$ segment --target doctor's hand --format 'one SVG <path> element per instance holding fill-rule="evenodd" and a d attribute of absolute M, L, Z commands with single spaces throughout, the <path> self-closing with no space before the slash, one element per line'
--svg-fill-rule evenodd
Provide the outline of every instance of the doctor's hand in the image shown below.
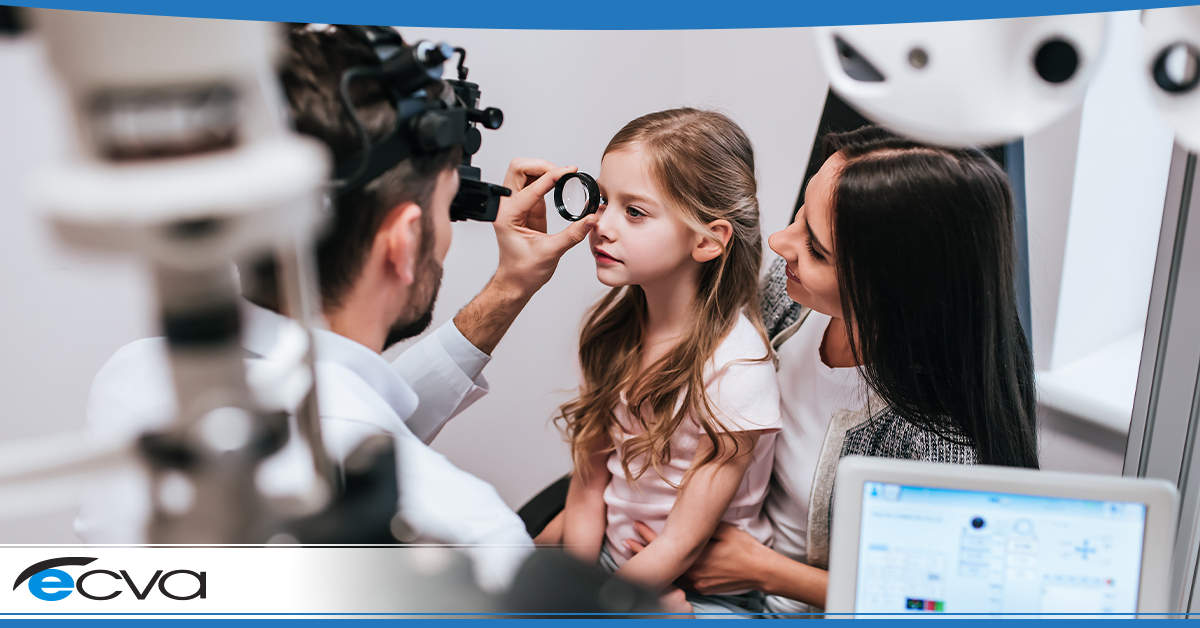
<path fill-rule="evenodd" d="M 559 177 L 576 169 L 572 167 L 561 168 L 545 161 L 533 159 L 513 159 L 504 180 L 504 185 L 513 191 L 512 196 L 502 198 L 494 225 L 499 249 L 499 263 L 496 273 L 481 292 L 454 317 L 454 324 L 467 340 L 483 352 L 490 355 L 528 301 L 552 276 L 563 254 L 583 240 L 598 219 L 594 215 L 572 224 L 557 234 L 548 234 L 545 195 L 553 189 Z"/>
<path fill-rule="evenodd" d="M 744 531 L 722 521 L 698 558 L 680 579 L 688 588 L 705 595 L 748 589 L 761 590 L 765 588 L 758 578 L 761 572 L 761 552 L 775 553 Z M 637 522 L 634 528 L 646 543 L 642 544 L 627 539 L 624 544 L 636 554 L 657 537 L 654 531 L 643 523 Z"/>
<path fill-rule="evenodd" d="M 504 185 L 513 191 L 513 196 L 502 198 L 494 226 L 499 247 L 499 263 L 494 282 L 529 298 L 551 278 L 563 254 L 583 240 L 598 219 L 594 216 L 575 222 L 556 234 L 547 234 L 547 208 L 544 196 L 554 188 L 558 179 L 565 174 L 576 171 L 576 167 L 557 167 L 549 162 L 535 159 L 517 158 L 512 161 L 504 179 Z"/>

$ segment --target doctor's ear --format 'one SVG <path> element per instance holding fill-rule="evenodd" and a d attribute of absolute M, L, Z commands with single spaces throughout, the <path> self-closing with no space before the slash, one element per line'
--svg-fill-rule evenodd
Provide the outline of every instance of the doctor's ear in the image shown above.
<path fill-rule="evenodd" d="M 416 203 L 408 202 L 398 206 L 389 214 L 381 228 L 377 240 L 385 247 L 385 259 L 397 275 L 403 285 L 410 285 L 415 281 L 416 263 L 422 235 L 421 224 L 422 209 Z"/>
<path fill-rule="evenodd" d="M 692 252 L 692 256 L 695 261 L 703 263 L 718 258 L 728 245 L 732 235 L 732 225 L 726 220 L 721 219 L 710 222 L 707 226 L 711 233 L 719 242 L 710 237 L 701 237 L 699 242 Z"/>

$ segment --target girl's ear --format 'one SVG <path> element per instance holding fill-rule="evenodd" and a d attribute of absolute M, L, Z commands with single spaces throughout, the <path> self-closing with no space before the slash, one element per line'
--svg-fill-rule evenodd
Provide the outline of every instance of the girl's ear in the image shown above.
<path fill-rule="evenodd" d="M 719 257 L 728 245 L 732 235 L 732 226 L 727 220 L 719 219 L 708 223 L 707 227 L 720 243 L 708 237 L 701 237 L 699 242 L 693 251 L 692 256 L 695 261 L 703 263 Z"/>

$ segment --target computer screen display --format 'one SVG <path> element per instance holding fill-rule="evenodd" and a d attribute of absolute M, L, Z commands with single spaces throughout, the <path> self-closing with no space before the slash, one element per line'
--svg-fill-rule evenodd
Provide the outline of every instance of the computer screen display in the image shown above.
<path fill-rule="evenodd" d="M 856 613 L 1123 613 L 1136 611 L 1147 507 L 1141 503 L 1111 502 L 899 485 L 864 481 L 855 600 Z"/>

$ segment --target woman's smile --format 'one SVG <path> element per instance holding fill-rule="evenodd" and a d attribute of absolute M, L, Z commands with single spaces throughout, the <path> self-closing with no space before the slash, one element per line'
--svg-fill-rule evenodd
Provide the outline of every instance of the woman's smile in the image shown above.
<path fill-rule="evenodd" d="M 789 267 L 785 265 L 785 274 L 788 280 L 792 281 L 799 285 L 803 285 L 800 279 L 794 274 L 792 272 Z"/>

